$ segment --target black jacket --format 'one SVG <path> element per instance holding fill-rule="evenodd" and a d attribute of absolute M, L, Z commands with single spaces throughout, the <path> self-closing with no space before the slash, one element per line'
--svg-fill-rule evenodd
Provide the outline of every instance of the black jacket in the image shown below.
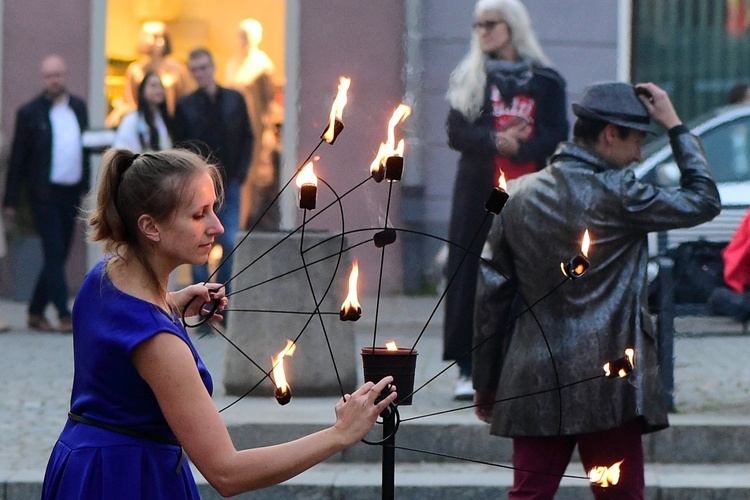
<path fill-rule="evenodd" d="M 187 147 L 198 152 L 205 158 L 218 162 L 227 180 L 235 181 L 241 184 L 245 180 L 251 160 L 253 144 L 253 137 L 246 104 L 243 96 L 235 90 L 218 87 L 215 106 L 210 100 L 208 94 L 200 89 L 180 99 L 177 103 L 174 122 L 175 132 L 175 146 L 180 147 Z"/>
<path fill-rule="evenodd" d="M 15 135 L 13 141 L 3 207 L 17 207 L 21 188 L 26 187 L 31 203 L 43 203 L 49 199 L 52 147 L 52 128 L 49 114 L 52 103 L 45 95 L 41 95 L 20 108 L 17 114 Z M 87 108 L 85 102 L 77 96 L 69 95 L 69 104 L 77 118 L 82 133 L 88 126 Z M 82 193 L 89 189 L 90 163 L 88 155 L 84 151 L 81 180 L 76 186 Z"/>

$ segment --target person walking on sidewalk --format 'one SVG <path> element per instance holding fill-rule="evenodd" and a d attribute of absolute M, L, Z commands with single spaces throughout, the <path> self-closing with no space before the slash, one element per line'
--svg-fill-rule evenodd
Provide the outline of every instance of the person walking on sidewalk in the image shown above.
<path fill-rule="evenodd" d="M 57 55 L 50 55 L 43 60 L 40 70 L 44 86 L 43 93 L 18 110 L 3 206 L 6 219 L 12 224 L 24 189 L 30 205 L 36 231 L 41 239 L 44 263 L 36 283 L 28 310 L 28 327 L 35 330 L 50 331 L 56 330 L 45 317 L 45 309 L 51 302 L 57 310 L 59 321 L 57 329 L 63 332 L 71 332 L 72 328 L 65 271 L 65 266 L 72 243 L 81 197 L 89 186 L 89 160 L 82 147 L 82 133 L 88 126 L 87 107 L 82 99 L 69 93 L 66 86 L 68 71 L 65 61 Z"/>
<path fill-rule="evenodd" d="M 386 389 L 393 379 L 387 376 L 375 384 L 368 382 L 335 404 L 336 424 L 321 431 L 280 445 L 237 451 L 211 397 L 213 381 L 180 320 L 180 312 L 191 317 L 218 300 L 217 321 L 228 302 L 222 285 L 199 283 L 175 292 L 167 292 L 170 273 L 181 264 L 199 265 L 207 260 L 213 241 L 224 230 L 214 209 L 220 205 L 223 190 L 219 170 L 196 154 L 181 150 L 139 154 L 123 149 L 111 149 L 104 155 L 95 208 L 89 219 L 92 241 L 103 241 L 107 254 L 86 276 L 73 307 L 74 376 L 69 417 L 49 459 L 42 491 L 42 499 L 198 499 L 198 491 L 185 455 L 223 497 L 283 482 L 361 440 L 373 426 L 377 418 L 396 397 L 395 388 Z M 379 401 L 382 390 L 389 394 Z"/>
<path fill-rule="evenodd" d="M 455 399 L 472 399 L 473 393 L 471 382 L 471 349 L 473 326 L 473 310 L 479 254 L 489 229 L 489 223 L 481 225 L 485 218 L 484 199 L 497 184 L 501 171 L 507 180 L 542 169 L 557 145 L 568 138 L 569 125 L 566 110 L 565 80 L 554 68 L 543 51 L 532 28 L 528 12 L 520 0 L 479 0 L 476 5 L 470 50 L 452 73 L 447 96 L 451 106 L 447 121 L 448 145 L 461 153 L 454 183 L 448 238 L 450 242 L 445 277 L 451 280 L 445 296 L 443 360 L 456 360 L 460 371 L 454 394 Z"/>
<path fill-rule="evenodd" d="M 652 83 L 634 85 L 613 82 L 594 84 L 585 89 L 580 101 L 572 106 L 576 119 L 572 141 L 561 144 L 545 169 L 508 183 L 509 200 L 490 229 L 478 278 L 473 361 L 476 413 L 481 420 L 491 424 L 491 433 L 513 438 L 514 483 L 509 498 L 553 498 L 576 445 L 586 472 L 597 466 L 611 466 L 622 459 L 620 482 L 606 489 L 592 484 L 596 498 L 644 498 L 642 434 L 668 427 L 667 398 L 658 376 L 657 339 L 647 312 L 647 233 L 697 225 L 715 218 L 722 206 L 700 142 L 682 123 L 665 91 Z M 641 144 L 652 120 L 667 129 L 674 157 L 682 174 L 681 188 L 663 188 L 641 182 L 627 166 L 642 159 Z M 584 230 L 591 232 L 590 267 L 581 277 L 549 292 L 565 278 L 560 272 L 561 262 L 567 262 L 580 251 Z M 627 379 L 603 377 L 602 365 L 625 356 L 626 348 L 634 348 L 634 369 Z M 512 304 L 518 295 L 526 306 L 534 303 L 533 312 L 514 317 Z"/>

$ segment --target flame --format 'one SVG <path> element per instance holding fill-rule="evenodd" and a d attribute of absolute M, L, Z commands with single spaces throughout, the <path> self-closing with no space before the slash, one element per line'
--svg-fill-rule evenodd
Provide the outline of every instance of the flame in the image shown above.
<path fill-rule="evenodd" d="M 636 367 L 635 366 L 634 358 L 635 352 L 633 348 L 627 348 L 625 351 L 625 355 L 628 359 L 632 367 Z"/>
<path fill-rule="evenodd" d="M 501 169 L 500 174 L 500 175 L 498 179 L 498 188 L 504 191 L 507 190 L 507 185 L 505 175 L 503 171 Z"/>
<path fill-rule="evenodd" d="M 613 368 L 617 370 L 617 377 L 623 378 L 631 372 L 635 366 L 634 358 L 635 356 L 635 352 L 633 348 L 627 348 L 625 351 L 625 356 L 614 361 L 605 363 L 603 369 L 606 377 L 611 377 Z"/>
<path fill-rule="evenodd" d="M 324 140 L 329 143 L 333 142 L 335 125 L 336 120 L 342 121 L 343 110 L 347 102 L 347 92 L 350 86 L 351 80 L 350 78 L 341 76 L 340 78 L 337 95 L 332 105 L 329 120 L 329 125 L 326 130 L 323 137 Z"/>
<path fill-rule="evenodd" d="M 402 138 L 395 146 L 395 127 L 406 119 L 411 113 L 411 107 L 401 103 L 394 111 L 388 126 L 387 139 L 385 143 L 381 143 L 377 154 L 370 167 L 370 171 L 374 173 L 380 170 L 382 164 L 387 156 L 403 156 L 405 147 L 405 143 Z"/>
<path fill-rule="evenodd" d="M 303 167 L 297 175 L 295 181 L 297 186 L 301 187 L 304 185 L 312 185 L 317 186 L 317 178 L 313 170 L 313 161 L 310 161 Z"/>
<path fill-rule="evenodd" d="M 357 292 L 357 284 L 359 271 L 357 260 L 353 264 L 349 279 L 349 289 L 347 297 L 340 308 L 345 314 L 350 312 L 352 309 L 355 310 L 360 309 L 360 305 L 358 301 Z"/>
<path fill-rule="evenodd" d="M 287 340 L 287 346 L 276 356 L 272 356 L 273 376 L 274 381 L 278 389 L 283 393 L 288 392 L 289 388 L 284 371 L 283 364 L 283 358 L 286 356 L 292 356 L 296 349 L 296 345 L 292 340 Z"/>
<path fill-rule="evenodd" d="M 588 257 L 588 254 L 590 246 L 590 238 L 589 233 L 587 228 L 584 233 L 581 248 L 582 253 L 584 257 Z"/>
<path fill-rule="evenodd" d="M 395 341 L 388 341 L 390 342 L 386 342 L 385 346 L 388 351 L 397 351 L 398 349 L 397 345 Z"/>
<path fill-rule="evenodd" d="M 605 488 L 611 485 L 615 485 L 619 482 L 620 476 L 620 466 L 624 460 L 617 462 L 610 467 L 602 466 L 593 467 L 589 472 L 589 478 L 590 482 L 597 484 L 602 487 Z"/>
<path fill-rule="evenodd" d="M 406 119 L 411 113 L 411 107 L 401 103 L 395 110 L 389 122 L 388 129 L 387 142 L 386 144 L 392 149 L 395 142 L 395 127 Z M 403 152 L 403 144 L 399 143 L 399 146 Z"/>

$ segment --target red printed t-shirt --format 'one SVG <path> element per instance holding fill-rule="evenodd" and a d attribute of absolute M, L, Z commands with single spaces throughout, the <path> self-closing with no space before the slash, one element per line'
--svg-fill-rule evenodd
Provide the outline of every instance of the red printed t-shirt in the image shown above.
<path fill-rule="evenodd" d="M 508 104 L 505 103 L 497 87 L 493 85 L 490 91 L 490 96 L 495 128 L 497 132 L 503 131 L 515 117 L 520 117 L 526 120 L 530 129 L 530 134 L 533 136 L 536 110 L 536 102 L 528 96 L 521 94 L 514 96 L 512 102 Z M 512 179 L 537 171 L 536 161 L 516 162 L 509 158 L 495 155 L 495 180 L 499 179 L 500 171 L 504 172 L 506 180 Z"/>

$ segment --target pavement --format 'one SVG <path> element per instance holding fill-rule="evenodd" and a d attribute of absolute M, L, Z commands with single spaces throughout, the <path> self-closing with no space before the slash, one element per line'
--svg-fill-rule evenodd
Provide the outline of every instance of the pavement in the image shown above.
<path fill-rule="evenodd" d="M 73 373 L 71 335 L 30 331 L 25 327 L 26 319 L 25 304 L 0 299 L 0 313 L 11 325 L 11 331 L 0 334 L 0 376 L 3 388 L 0 400 L 0 484 L 10 477 L 29 477 L 36 480 L 42 475 L 51 449 L 66 419 Z M 695 418 L 708 422 L 750 415 L 750 364 L 747 359 L 750 348 L 750 335 L 744 335 L 739 325 L 722 318 L 679 318 L 676 324 L 675 367 L 677 418 Z M 402 418 L 460 408 L 466 404 L 453 401 L 452 392 L 457 370 L 441 359 L 441 333 L 442 311 L 437 305 L 437 296 L 398 296 L 381 297 L 378 330 L 385 336 L 394 336 L 401 346 L 410 346 L 419 335 L 416 387 L 423 387 L 414 397 L 414 404 L 402 414 Z M 296 399 L 294 403 L 282 408 L 271 398 L 248 398 L 222 413 L 228 425 L 243 420 L 254 421 L 280 418 L 286 421 L 332 423 L 335 398 Z M 221 337 L 193 335 L 196 347 L 214 376 L 217 406 L 222 407 L 236 399 L 222 394 L 223 360 L 228 345 Z M 369 346 L 375 325 L 366 315 L 355 325 L 358 342 Z M 453 411 L 456 418 L 474 422 L 472 409 Z M 374 297 L 361 299 L 364 311 L 374 311 Z"/>

